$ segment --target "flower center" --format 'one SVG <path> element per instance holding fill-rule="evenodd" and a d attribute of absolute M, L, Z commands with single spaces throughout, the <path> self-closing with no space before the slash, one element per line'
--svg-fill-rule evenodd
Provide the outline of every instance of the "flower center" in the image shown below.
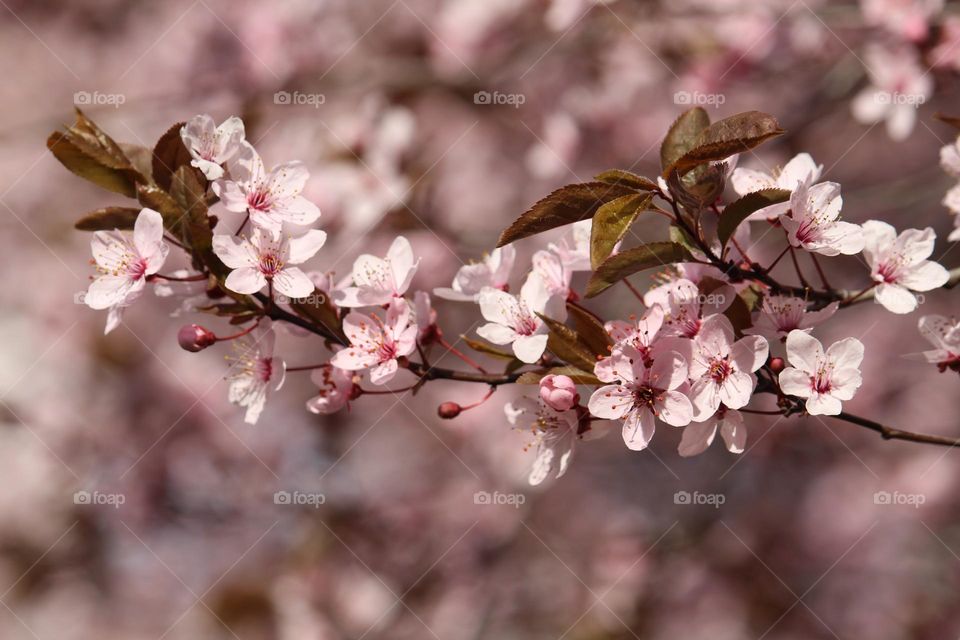
<path fill-rule="evenodd" d="M 717 358 L 710 361 L 708 369 L 708 374 L 715 383 L 720 384 L 724 382 L 727 378 L 733 372 L 733 368 L 726 358 L 721 359 Z"/>
<path fill-rule="evenodd" d="M 254 365 L 252 373 L 255 378 L 265 383 L 271 379 L 273 371 L 273 367 L 272 358 L 258 358 L 254 363 Z"/>
<path fill-rule="evenodd" d="M 270 278 L 282 271 L 284 264 L 279 254 L 273 251 L 267 251 L 260 255 L 259 262 L 259 269 L 265 277 Z"/>
<path fill-rule="evenodd" d="M 262 212 L 269 211 L 271 204 L 270 191 L 262 187 L 259 187 L 247 195 L 247 203 L 249 208 Z"/>

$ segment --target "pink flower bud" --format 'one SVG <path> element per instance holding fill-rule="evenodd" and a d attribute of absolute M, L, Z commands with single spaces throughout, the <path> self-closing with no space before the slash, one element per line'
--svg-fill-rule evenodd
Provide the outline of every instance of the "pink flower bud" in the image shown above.
<path fill-rule="evenodd" d="M 579 402 L 579 396 L 574 382 L 570 377 L 563 375 L 554 375 L 550 374 L 541 379 L 540 384 L 540 395 L 545 404 L 558 411 L 564 411 L 574 408 Z"/>
<path fill-rule="evenodd" d="M 462 410 L 461 406 L 454 402 L 445 402 L 438 406 L 438 416 L 444 419 L 452 419 L 457 417 Z"/>
<path fill-rule="evenodd" d="M 783 359 L 779 357 L 770 358 L 769 367 L 772 373 L 779 373 L 785 369 L 785 363 Z"/>
<path fill-rule="evenodd" d="M 215 335 L 207 329 L 197 324 L 189 324 L 180 328 L 177 336 L 179 345 L 184 349 L 191 352 L 198 352 L 214 344 L 217 339 Z"/>

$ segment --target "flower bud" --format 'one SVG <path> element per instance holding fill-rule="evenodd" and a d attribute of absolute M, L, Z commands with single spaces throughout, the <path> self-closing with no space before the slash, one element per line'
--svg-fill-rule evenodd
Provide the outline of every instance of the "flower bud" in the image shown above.
<path fill-rule="evenodd" d="M 180 328 L 177 338 L 180 346 L 184 349 L 191 352 L 198 352 L 214 344 L 217 339 L 215 335 L 207 329 L 197 324 L 189 324 Z"/>
<path fill-rule="evenodd" d="M 780 373 L 785 368 L 785 364 L 783 359 L 779 357 L 775 357 L 770 359 L 769 366 L 770 370 L 774 373 Z"/>
<path fill-rule="evenodd" d="M 460 405 L 454 402 L 445 402 L 438 406 L 438 414 L 441 419 L 452 419 L 457 417 L 460 413 L 462 409 Z"/>
<path fill-rule="evenodd" d="M 558 411 L 564 411 L 574 408 L 579 402 L 579 395 L 574 382 L 570 377 L 563 375 L 554 375 L 550 374 L 541 379 L 540 384 L 540 396 L 544 403 L 550 407 Z"/>

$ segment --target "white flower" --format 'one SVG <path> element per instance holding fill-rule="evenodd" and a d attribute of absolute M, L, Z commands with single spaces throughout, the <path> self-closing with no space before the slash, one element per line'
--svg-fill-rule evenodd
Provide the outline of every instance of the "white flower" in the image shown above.
<path fill-rule="evenodd" d="M 960 371 L 960 323 L 955 319 L 937 315 L 928 315 L 920 318 L 918 328 L 921 335 L 936 348 L 934 349 L 907 356 L 913 359 L 920 359 L 933 364 L 937 364 L 941 372 L 949 368 Z"/>
<path fill-rule="evenodd" d="M 807 180 L 797 185 L 791 196 L 789 214 L 781 215 L 779 219 L 786 231 L 790 245 L 827 256 L 834 256 L 839 254 L 852 255 L 860 252 L 863 247 L 863 238 L 860 226 L 838 220 L 842 204 L 839 183 L 827 182 L 811 186 Z"/>
<path fill-rule="evenodd" d="M 255 425 L 263 409 L 270 389 L 279 390 L 284 381 L 286 365 L 282 360 L 274 357 L 276 335 L 268 320 L 262 320 L 259 326 L 248 336 L 237 340 L 234 344 L 238 352 L 237 356 L 227 359 L 234 363 L 230 366 L 233 371 L 228 377 L 230 381 L 228 398 L 231 403 L 246 408 L 245 422 Z"/>
<path fill-rule="evenodd" d="M 753 314 L 753 326 L 745 330 L 746 334 L 763 336 L 771 340 L 784 340 L 791 331 L 798 329 L 807 331 L 833 316 L 839 308 L 839 302 L 831 303 L 819 311 L 807 311 L 808 303 L 800 298 L 782 295 L 765 295 L 759 311 Z"/>
<path fill-rule="evenodd" d="M 488 323 L 478 328 L 477 333 L 482 337 L 497 345 L 511 344 L 517 358 L 526 363 L 534 363 L 543 355 L 548 339 L 548 329 L 537 313 L 540 313 L 559 321 L 565 320 L 566 312 L 563 299 L 549 294 L 542 279 L 533 273 L 527 279 L 518 297 L 491 287 L 487 287 L 480 291 L 479 302 L 481 313 Z"/>
<path fill-rule="evenodd" d="M 309 230 L 304 235 L 292 238 L 283 233 L 275 238 L 261 228 L 255 228 L 249 239 L 226 235 L 218 235 L 213 238 L 213 250 L 225 265 L 233 270 L 226 279 L 225 286 L 232 291 L 243 294 L 252 294 L 260 291 L 271 281 L 275 292 L 292 299 L 308 297 L 314 290 L 314 284 L 300 268 L 291 265 L 298 265 L 313 257 L 326 241 L 326 233 L 319 230 Z"/>
<path fill-rule="evenodd" d="M 820 342 L 804 331 L 794 330 L 787 336 L 786 347 L 788 359 L 792 366 L 784 369 L 779 376 L 780 387 L 784 393 L 806 399 L 806 411 L 812 415 L 838 415 L 842 409 L 841 401 L 852 399 L 862 382 L 859 368 L 864 354 L 863 344 L 855 338 L 846 338 L 831 345 L 825 354 Z"/>
<path fill-rule="evenodd" d="M 729 320 L 721 314 L 716 314 L 704 319 L 700 332 L 693 340 L 692 355 L 689 362 L 689 377 L 693 382 L 689 394 L 695 410 L 695 419 L 701 421 L 716 413 L 722 403 L 730 409 L 739 409 L 749 402 L 756 384 L 756 377 L 752 374 L 763 365 L 768 355 L 768 344 L 764 338 L 757 336 L 748 336 L 736 341 L 733 328 Z"/>
<path fill-rule="evenodd" d="M 444 299 L 458 301 L 477 301 L 481 290 L 485 287 L 506 290 L 509 278 L 515 260 L 516 250 L 512 244 L 507 246 L 495 249 L 488 255 L 480 263 L 465 265 L 459 269 L 453 281 L 451 288 L 436 288 L 432 291 L 436 296 Z"/>
<path fill-rule="evenodd" d="M 327 365 L 313 371 L 311 375 L 311 380 L 318 388 L 318 394 L 307 401 L 306 406 L 309 411 L 316 414 L 333 414 L 348 405 L 354 386 L 354 373 L 331 365 Z"/>
<path fill-rule="evenodd" d="M 871 268 L 871 275 L 876 284 L 876 300 L 892 313 L 908 313 L 917 308 L 917 298 L 911 291 L 928 291 L 942 286 L 949 280 L 949 272 L 940 264 L 927 260 L 934 250 L 935 232 L 929 227 L 923 230 L 908 229 L 898 235 L 892 226 L 884 222 L 872 220 L 864 223 L 863 228 L 865 239 L 864 256 Z"/>
<path fill-rule="evenodd" d="M 558 411 L 548 406 L 541 400 L 537 400 L 527 397 L 522 397 L 513 402 L 505 405 L 504 410 L 510 424 L 519 430 L 529 431 L 533 436 L 536 447 L 536 456 L 527 481 L 532 485 L 540 485 L 550 474 L 558 478 L 565 474 L 573 457 L 579 423 L 578 414 L 575 410 Z"/>
<path fill-rule="evenodd" d="M 700 454 L 708 448 L 713 441 L 718 430 L 728 450 L 732 453 L 740 454 L 745 450 L 746 432 L 742 415 L 736 410 L 723 408 L 704 422 L 690 424 L 684 428 L 678 451 L 682 457 L 688 457 Z"/>
<path fill-rule="evenodd" d="M 592 218 L 576 222 L 570 225 L 564 235 L 558 243 L 549 243 L 547 248 L 559 257 L 566 269 L 573 271 L 592 270 L 590 259 L 590 241 L 592 225 Z"/>
<path fill-rule="evenodd" d="M 335 293 L 334 301 L 340 307 L 357 307 L 383 305 L 397 297 L 401 297 L 408 289 L 417 270 L 420 260 L 415 258 L 409 241 L 404 236 L 398 236 L 392 243 L 384 259 L 368 254 L 360 255 L 354 263 L 352 273 L 353 286 L 344 288 Z"/>
<path fill-rule="evenodd" d="M 645 364 L 642 355 L 631 347 L 626 347 L 620 352 L 609 357 L 613 361 L 610 369 L 620 383 L 600 387 L 592 395 L 588 403 L 590 413 L 599 418 L 615 420 L 624 419 L 622 434 L 627 447 L 633 450 L 641 450 L 647 447 L 655 431 L 655 418 L 673 426 L 684 426 L 690 423 L 693 417 L 693 408 L 688 397 L 676 390 L 687 381 L 687 364 L 680 354 L 668 351 L 658 354 L 649 367 Z"/>
<path fill-rule="evenodd" d="M 185 146 L 192 158 L 191 165 L 201 170 L 205 177 L 212 182 L 224 176 L 223 164 L 233 159 L 244 141 L 245 134 L 243 121 L 236 117 L 229 118 L 217 127 L 211 116 L 205 114 L 193 117 L 180 129 L 181 137 Z"/>
<path fill-rule="evenodd" d="M 144 289 L 147 276 L 157 273 L 164 263 L 170 249 L 163 241 L 164 228 L 161 214 L 151 209 L 143 208 L 136 218 L 132 240 L 126 235 L 117 230 L 95 232 L 90 246 L 99 274 L 90 285 L 83 301 L 92 309 L 109 309 L 105 335 L 118 326 L 124 308 L 137 299 Z"/>
<path fill-rule="evenodd" d="M 608 321 L 603 327 L 614 341 L 614 345 L 612 351 L 616 351 L 627 345 L 631 346 L 639 351 L 644 358 L 650 357 L 654 346 L 657 342 L 664 319 L 664 312 L 662 306 L 656 303 L 646 310 L 640 318 L 630 322 L 619 320 Z"/>
<path fill-rule="evenodd" d="M 736 193 L 741 196 L 765 189 L 775 188 L 791 191 L 795 189 L 799 183 L 805 182 L 814 183 L 819 179 L 823 169 L 823 164 L 817 165 L 808 153 L 800 153 L 785 164 L 781 170 L 771 173 L 743 168 L 736 168 L 731 175 L 731 183 Z M 774 219 L 787 212 L 790 206 L 789 201 L 764 207 L 749 215 L 748 220 Z"/>
<path fill-rule="evenodd" d="M 906 139 L 915 127 L 917 107 L 929 98 L 933 90 L 933 77 L 921 68 L 915 48 L 907 46 L 891 48 L 872 43 L 865 49 L 864 58 L 871 84 L 856 96 L 851 105 L 854 118 L 864 124 L 872 124 L 885 120 L 888 134 L 891 139 L 898 141 Z"/>
<path fill-rule="evenodd" d="M 374 314 L 363 314 L 355 311 L 348 314 L 343 321 L 343 330 L 351 344 L 334 355 L 330 362 L 335 366 L 348 371 L 370 370 L 370 381 L 374 384 L 381 385 L 392 379 L 399 369 L 398 358 L 409 354 L 416 348 L 417 326 L 411 322 L 411 313 L 408 303 L 402 298 L 393 298 L 390 303 L 384 321 Z"/>
<path fill-rule="evenodd" d="M 229 212 L 248 213 L 253 224 L 269 231 L 275 236 L 279 235 L 285 222 L 297 225 L 307 225 L 315 221 L 320 215 L 319 208 L 300 195 L 310 174 L 302 163 L 294 161 L 277 166 L 267 172 L 259 155 L 249 143 L 243 142 L 239 151 L 228 165 L 230 172 L 230 179 L 221 179 L 213 183 L 212 188 Z"/>
<path fill-rule="evenodd" d="M 729 307 L 737 294 L 732 286 L 724 284 L 708 294 L 703 295 L 696 284 L 684 278 L 680 278 L 666 285 L 652 289 L 644 295 L 644 304 L 650 307 L 657 305 L 663 306 L 664 319 L 661 331 L 664 335 L 692 338 L 700 331 L 702 317 L 716 313 L 721 313 Z"/>
<path fill-rule="evenodd" d="M 572 272 L 564 263 L 558 254 L 545 250 L 541 250 L 534 253 L 532 260 L 532 273 L 542 279 L 549 294 L 557 296 L 566 301 L 570 295 L 570 284 L 572 276 Z"/>

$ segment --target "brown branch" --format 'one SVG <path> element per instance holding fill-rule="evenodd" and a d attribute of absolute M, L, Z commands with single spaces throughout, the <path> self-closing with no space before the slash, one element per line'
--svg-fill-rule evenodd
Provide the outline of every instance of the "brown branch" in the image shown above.
<path fill-rule="evenodd" d="M 942 445 L 951 447 L 960 446 L 960 438 L 933 435 L 917 433 L 889 427 L 874 421 L 844 412 L 831 417 L 863 427 L 879 433 L 884 440 L 901 440 L 920 443 Z"/>

